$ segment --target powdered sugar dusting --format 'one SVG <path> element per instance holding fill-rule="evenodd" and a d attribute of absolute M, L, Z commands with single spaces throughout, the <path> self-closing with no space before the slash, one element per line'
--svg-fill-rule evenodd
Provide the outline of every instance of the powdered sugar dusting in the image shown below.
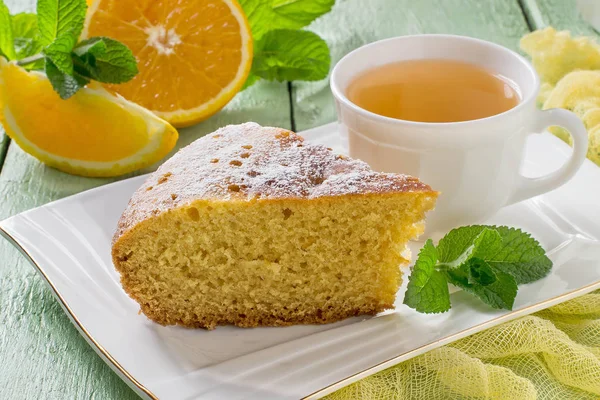
<path fill-rule="evenodd" d="M 127 209 L 123 215 L 116 238 L 129 227 L 151 215 L 155 215 L 197 199 L 242 201 L 293 198 L 313 198 L 351 194 L 420 191 L 431 191 L 431 188 L 411 176 L 373 172 L 366 163 L 339 154 L 324 146 L 306 143 L 302 137 L 290 131 L 278 128 L 262 127 L 255 123 L 227 126 L 194 142 L 181 150 L 159 168 L 133 196 Z"/>

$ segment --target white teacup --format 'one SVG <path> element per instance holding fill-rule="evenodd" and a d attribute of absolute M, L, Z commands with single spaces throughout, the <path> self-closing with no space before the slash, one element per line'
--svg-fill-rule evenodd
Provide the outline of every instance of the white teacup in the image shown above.
<path fill-rule="evenodd" d="M 457 226 L 482 222 L 504 206 L 530 198 L 557 188 L 572 178 L 585 159 L 587 150 L 587 133 L 583 124 L 575 114 L 563 109 L 541 111 L 536 108 L 536 100 L 539 90 L 539 78 L 530 63 L 513 51 L 498 45 L 473 38 L 449 35 L 418 35 L 392 38 L 366 45 L 353 51 L 340 60 L 332 72 L 331 83 L 342 133 L 347 139 L 350 156 L 363 160 L 379 171 L 404 173 L 416 176 L 436 190 L 441 192 L 435 211 L 427 218 L 427 234 L 441 233 Z M 447 59 L 468 62 L 496 72 L 515 83 L 521 96 L 521 102 L 512 109 L 494 116 L 470 121 L 447 123 L 422 123 L 395 119 L 375 114 L 355 105 L 346 96 L 347 87 L 359 74 L 374 67 L 394 62 L 414 59 Z M 535 178 L 522 177 L 520 170 L 523 163 L 526 140 L 529 134 L 542 132 L 546 128 L 555 125 L 564 127 L 572 134 L 574 146 L 572 156 L 560 169 L 546 176 Z"/>

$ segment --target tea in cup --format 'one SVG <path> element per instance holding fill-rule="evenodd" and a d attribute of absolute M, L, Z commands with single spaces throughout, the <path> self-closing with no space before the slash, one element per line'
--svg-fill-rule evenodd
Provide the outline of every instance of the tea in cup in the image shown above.
<path fill-rule="evenodd" d="M 539 78 L 531 64 L 515 52 L 496 44 L 472 38 L 450 35 L 417 35 L 387 39 L 358 48 L 341 59 L 332 71 L 331 84 L 341 130 L 347 141 L 350 156 L 364 160 L 375 170 L 409 174 L 417 177 L 441 193 L 435 210 L 428 216 L 427 234 L 443 233 L 457 226 L 483 222 L 503 207 L 555 189 L 572 178 L 585 160 L 588 140 L 584 125 L 575 114 L 563 109 L 540 110 L 535 106 L 540 84 Z M 567 129 L 573 137 L 573 151 L 568 161 L 558 170 L 544 177 L 530 178 L 521 175 L 527 137 L 554 125 Z"/>

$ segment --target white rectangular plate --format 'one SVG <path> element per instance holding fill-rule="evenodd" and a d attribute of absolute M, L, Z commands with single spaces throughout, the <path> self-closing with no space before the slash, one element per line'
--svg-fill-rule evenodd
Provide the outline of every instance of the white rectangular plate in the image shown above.
<path fill-rule="evenodd" d="M 133 192 L 146 177 L 140 176 L 78 194 L 17 215 L 1 222 L 0 232 L 24 253 L 48 283 L 74 324 L 97 352 L 137 393 L 146 398 L 179 399 L 278 399 L 317 398 L 371 374 L 432 349 L 498 324 L 539 310 L 591 291 L 600 287 L 600 168 L 587 161 L 574 179 L 554 192 L 506 208 L 488 222 L 518 227 L 532 233 L 549 252 L 554 264 L 551 274 L 543 280 L 521 287 L 513 311 L 493 310 L 462 292 L 452 293 L 452 311 L 438 315 L 421 315 L 402 305 L 404 287 L 397 293 L 396 310 L 370 318 L 353 318 L 330 325 L 243 329 L 234 327 L 220 327 L 212 331 L 157 326 L 138 312 L 139 306 L 122 291 L 110 257 L 110 242 L 119 217 Z M 548 133 L 531 138 L 525 170 L 526 175 L 539 175 L 556 168 L 565 160 L 570 151 L 568 146 Z M 342 142 L 332 124 L 302 133 L 307 140 L 324 144 L 343 152 Z"/>

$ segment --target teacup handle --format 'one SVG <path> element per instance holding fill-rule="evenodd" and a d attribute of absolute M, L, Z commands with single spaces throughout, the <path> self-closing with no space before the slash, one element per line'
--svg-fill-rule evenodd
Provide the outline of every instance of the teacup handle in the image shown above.
<path fill-rule="evenodd" d="M 529 178 L 521 176 L 516 190 L 507 203 L 512 204 L 550 191 L 562 185 L 572 178 L 582 165 L 586 157 L 588 146 L 588 135 L 585 127 L 582 121 L 573 113 L 567 110 L 558 108 L 541 111 L 542 110 L 536 110 L 536 121 L 534 127 L 534 132 L 541 132 L 551 126 L 559 126 L 568 130 L 573 138 L 573 150 L 571 156 L 564 165 L 554 172 L 544 176 L 535 178 Z"/>

